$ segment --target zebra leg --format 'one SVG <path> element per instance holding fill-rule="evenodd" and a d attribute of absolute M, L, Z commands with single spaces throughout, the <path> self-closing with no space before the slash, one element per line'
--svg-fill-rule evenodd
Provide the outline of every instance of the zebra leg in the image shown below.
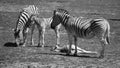
<path fill-rule="evenodd" d="M 71 53 L 71 48 L 73 40 L 73 36 L 70 34 L 68 34 L 69 44 L 69 49 L 67 55 L 70 55 Z"/>
<path fill-rule="evenodd" d="M 60 46 L 60 37 L 59 28 L 57 26 L 54 31 L 55 31 L 56 37 L 57 42 L 56 40 L 56 46 Z"/>
<path fill-rule="evenodd" d="M 74 36 L 74 40 L 75 46 L 75 51 L 74 55 L 76 56 L 77 54 L 77 38 L 78 37 Z"/>
<path fill-rule="evenodd" d="M 23 34 L 23 45 L 22 45 L 24 48 L 27 42 L 27 38 L 26 40 L 27 36 L 27 32 L 26 32 L 24 33 Z"/>
<path fill-rule="evenodd" d="M 40 47 L 40 42 L 42 29 L 39 23 L 37 22 L 35 22 L 38 30 L 38 47 Z"/>
<path fill-rule="evenodd" d="M 99 58 L 104 58 L 104 57 L 105 45 L 106 45 L 105 42 L 106 40 L 102 38 L 102 40 L 100 40 L 101 45 L 102 47 L 102 49 L 100 53 Z"/>
<path fill-rule="evenodd" d="M 102 51 L 100 52 L 101 56 L 100 54 L 99 58 L 104 58 L 104 54 L 105 48 L 106 45 L 110 44 L 109 39 L 109 37 L 105 35 L 105 37 L 104 35 L 101 41 L 100 40 L 102 47 Z"/>
<path fill-rule="evenodd" d="M 26 38 L 22 46 L 25 47 L 27 40 Z"/>
<path fill-rule="evenodd" d="M 53 50 L 57 50 L 55 49 L 60 48 L 60 35 L 59 30 L 59 26 L 58 26 L 53 30 L 55 31 L 56 39 L 56 46 L 51 49 Z"/>
<path fill-rule="evenodd" d="M 40 40 L 41 36 L 40 38 L 41 34 L 41 30 L 38 30 L 39 34 L 38 32 L 38 47 L 40 47 Z"/>
<path fill-rule="evenodd" d="M 29 30 L 29 28 L 24 28 L 23 31 L 20 32 L 20 36 L 22 39 L 22 43 L 21 44 L 24 48 L 25 46 L 27 41 L 26 37 L 27 39 L 27 34 Z"/>
<path fill-rule="evenodd" d="M 34 32 L 35 25 L 33 24 L 31 28 L 31 34 L 30 41 L 30 45 L 34 45 L 33 34 L 33 30 Z"/>
<path fill-rule="evenodd" d="M 40 47 L 40 44 L 41 40 L 40 42 L 41 38 L 41 33 L 42 31 L 39 27 L 38 29 L 39 33 L 38 38 L 38 47 Z"/>
<path fill-rule="evenodd" d="M 102 48 L 100 52 L 99 58 L 104 58 L 105 45 L 107 44 L 106 38 L 105 29 L 101 29 L 100 31 L 100 28 L 98 33 L 96 30 L 96 35 L 98 38 L 98 39 L 100 42 Z"/>
<path fill-rule="evenodd" d="M 42 42 L 42 46 L 43 48 L 45 44 L 44 39 L 45 32 L 45 28 L 42 28 L 41 37 Z"/>

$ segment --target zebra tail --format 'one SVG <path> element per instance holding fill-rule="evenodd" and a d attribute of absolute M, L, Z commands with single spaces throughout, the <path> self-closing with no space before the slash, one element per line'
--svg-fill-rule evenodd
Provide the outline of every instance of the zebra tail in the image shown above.
<path fill-rule="evenodd" d="M 107 43 L 110 45 L 110 39 L 108 35 L 106 38 Z"/>
<path fill-rule="evenodd" d="M 107 44 L 111 45 L 110 44 L 110 27 L 108 27 L 106 33 L 106 38 Z"/>

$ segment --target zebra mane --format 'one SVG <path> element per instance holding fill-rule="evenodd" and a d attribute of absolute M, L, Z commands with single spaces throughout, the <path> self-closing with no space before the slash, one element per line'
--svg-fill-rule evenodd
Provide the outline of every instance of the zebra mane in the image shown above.
<path fill-rule="evenodd" d="M 55 10 L 54 9 L 54 14 L 53 15 L 57 14 L 61 15 L 62 14 L 67 15 L 65 16 L 70 17 L 70 15 L 68 11 L 64 9 L 59 8 Z"/>
<path fill-rule="evenodd" d="M 64 9 L 56 9 L 58 10 L 54 10 L 54 14 L 59 14 L 60 15 L 64 14 L 66 16 L 70 18 L 74 18 L 75 16 L 70 15 L 68 11 Z"/>
<path fill-rule="evenodd" d="M 64 13 L 69 14 L 69 12 L 68 11 L 64 9 L 59 8 L 55 11 L 61 12 L 59 13 Z"/>

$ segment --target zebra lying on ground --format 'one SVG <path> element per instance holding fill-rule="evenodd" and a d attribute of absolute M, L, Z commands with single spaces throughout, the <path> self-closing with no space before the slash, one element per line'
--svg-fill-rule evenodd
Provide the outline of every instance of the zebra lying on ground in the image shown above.
<path fill-rule="evenodd" d="M 42 47 L 46 46 L 45 45 L 44 39 L 45 40 L 44 38 L 46 27 L 49 28 L 50 28 L 51 23 L 52 21 L 52 17 L 48 18 L 39 18 L 35 16 L 33 16 L 32 18 L 32 22 L 33 21 L 37 23 L 39 23 L 40 27 L 40 35 L 41 37 L 40 38 L 42 42 L 40 43 L 42 43 Z M 56 26 L 54 30 L 56 34 L 56 39 L 57 37 L 56 41 L 57 39 L 56 45 L 58 45 L 59 47 L 60 41 L 60 35 L 59 31 L 60 31 L 61 24 L 57 25 L 59 26 Z"/>
<path fill-rule="evenodd" d="M 70 47 L 69 45 L 69 50 L 67 54 L 70 55 L 71 53 L 71 46 L 73 42 L 74 39 L 75 47 L 75 51 L 74 55 L 77 55 L 77 38 L 80 37 L 78 38 L 90 39 L 96 36 L 100 42 L 102 46 L 102 49 L 98 55 L 99 58 L 103 58 L 104 56 L 105 45 L 110 43 L 109 39 L 110 31 L 110 27 L 109 23 L 106 19 L 102 18 L 98 18 L 94 19 L 90 18 L 79 17 L 75 17 L 71 16 L 67 10 L 63 9 L 56 9 L 58 10 L 54 10 L 53 15 L 53 20 L 51 24 L 51 28 L 53 28 L 54 29 L 57 25 L 61 23 L 65 28 L 68 34 L 69 43 Z"/>
<path fill-rule="evenodd" d="M 63 46 L 55 46 L 57 47 L 53 50 L 56 52 L 58 52 L 67 53 L 69 50 L 69 45 L 65 45 Z M 97 52 L 93 51 L 91 51 L 85 50 L 79 47 L 77 47 L 77 52 L 81 54 L 97 54 Z M 75 50 L 75 45 L 72 44 L 71 47 L 71 54 L 74 54 Z"/>
<path fill-rule="evenodd" d="M 38 16 L 39 15 L 38 10 L 38 8 L 37 7 L 33 5 L 29 5 L 28 7 L 22 9 L 22 11 L 21 11 L 16 24 L 16 29 L 15 27 L 14 31 L 15 43 L 16 41 L 17 45 L 21 45 L 25 46 L 26 42 L 26 40 L 27 34 L 29 29 L 31 29 L 31 35 L 30 44 L 33 45 L 34 45 L 33 42 L 33 37 L 32 39 L 33 31 L 35 26 L 35 24 L 40 32 L 39 24 L 34 22 L 35 21 L 31 21 L 32 16 Z M 38 46 L 40 43 L 38 39 L 38 41 Z"/>

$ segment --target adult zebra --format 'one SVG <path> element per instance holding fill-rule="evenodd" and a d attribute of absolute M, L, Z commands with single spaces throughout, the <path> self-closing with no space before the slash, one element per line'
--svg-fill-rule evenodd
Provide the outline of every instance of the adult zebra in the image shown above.
<path fill-rule="evenodd" d="M 46 46 L 45 45 L 44 39 L 45 41 L 44 37 L 46 29 L 46 28 L 50 28 L 51 23 L 53 19 L 51 18 L 53 17 L 47 18 L 39 18 L 35 16 L 33 16 L 32 18 L 32 22 L 33 20 L 34 22 L 39 23 L 41 29 L 40 34 L 41 37 L 40 38 L 42 42 L 40 43 L 42 43 L 42 47 Z M 61 24 L 57 26 L 56 26 L 54 30 L 56 35 L 56 41 L 57 39 L 56 43 L 56 46 L 59 46 L 60 44 L 60 35 L 59 31 L 60 31 Z"/>
<path fill-rule="evenodd" d="M 69 42 L 69 50 L 67 54 L 70 55 L 71 51 L 71 46 L 73 42 L 74 39 L 75 47 L 75 51 L 74 55 L 77 55 L 77 38 L 80 37 L 78 38 L 90 39 L 96 36 L 100 42 L 102 46 L 102 49 L 98 55 L 99 58 L 103 58 L 104 57 L 104 53 L 105 45 L 110 43 L 109 39 L 110 31 L 110 27 L 109 23 L 106 19 L 102 18 L 98 18 L 94 19 L 90 18 L 78 17 L 74 17 L 69 14 L 67 10 L 61 9 L 56 9 L 58 10 L 54 10 L 53 16 L 53 20 L 51 24 L 51 28 L 53 28 L 54 29 L 57 25 L 61 23 L 65 28 L 68 34 Z"/>
<path fill-rule="evenodd" d="M 39 30 L 40 33 L 40 28 L 38 23 L 36 23 L 30 19 L 34 16 L 36 16 L 40 13 L 38 13 L 38 8 L 37 7 L 33 5 L 29 5 L 28 7 L 22 9 L 22 10 L 19 15 L 16 25 L 16 29 L 15 27 L 14 31 L 15 43 L 16 41 L 17 45 L 21 45 L 25 46 L 26 42 L 26 40 L 27 34 L 29 29 L 31 28 L 31 36 L 30 43 L 32 46 L 33 42 L 33 37 L 32 39 L 33 31 L 36 24 L 37 26 L 37 27 Z M 38 46 L 40 43 L 38 39 L 38 41 Z"/>

